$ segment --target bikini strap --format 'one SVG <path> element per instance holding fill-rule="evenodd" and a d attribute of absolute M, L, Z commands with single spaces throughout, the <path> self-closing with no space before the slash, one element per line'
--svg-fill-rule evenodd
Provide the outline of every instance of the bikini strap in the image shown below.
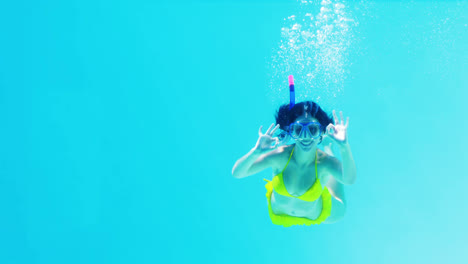
<path fill-rule="evenodd" d="M 282 170 L 281 174 L 282 174 L 288 165 L 294 151 L 295 147 L 296 146 L 294 146 L 289 158 L 287 163 L 283 170 Z"/>

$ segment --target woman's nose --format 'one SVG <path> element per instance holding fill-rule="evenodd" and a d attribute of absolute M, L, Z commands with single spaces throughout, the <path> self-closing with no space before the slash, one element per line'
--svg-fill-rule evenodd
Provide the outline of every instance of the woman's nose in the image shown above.
<path fill-rule="evenodd" d="M 301 136 L 303 138 L 312 138 L 312 136 L 309 130 L 310 129 L 304 129 L 306 128 L 302 129 Z"/>

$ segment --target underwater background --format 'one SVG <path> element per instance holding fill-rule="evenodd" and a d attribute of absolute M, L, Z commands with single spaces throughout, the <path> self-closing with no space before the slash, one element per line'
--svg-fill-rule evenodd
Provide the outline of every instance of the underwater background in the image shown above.
<path fill-rule="evenodd" d="M 468 144 L 466 115 L 468 111 L 468 1 L 313 1 L 301 3 L 295 0 L 179 1 L 94 1 L 3 1 L 0 8 L 0 263 L 402 263 L 466 263 L 468 257 L 467 154 Z M 268 215 L 263 178 L 272 179 L 271 169 L 243 179 L 233 179 L 231 172 L 234 163 L 256 145 L 260 124 L 266 129 L 273 121 L 276 108 L 289 100 L 286 83 L 288 74 L 295 74 L 297 99 L 317 100 L 330 113 L 334 108 L 350 118 L 349 139 L 358 171 L 356 184 L 344 188 L 348 204 L 346 217 L 336 224 L 328 225 L 285 227 L 273 225 Z M 305 34 L 305 43 L 292 45 L 299 51 L 308 51 L 300 59 L 282 44 Z M 330 11 L 342 24 L 330 28 L 330 21 L 321 19 Z M 303 17 L 310 17 L 315 24 L 307 24 Z"/>

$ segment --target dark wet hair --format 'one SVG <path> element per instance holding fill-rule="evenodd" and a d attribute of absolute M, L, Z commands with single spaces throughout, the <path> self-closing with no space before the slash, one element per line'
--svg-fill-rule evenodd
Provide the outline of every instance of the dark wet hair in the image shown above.
<path fill-rule="evenodd" d="M 318 120 L 322 127 L 322 132 L 325 133 L 325 130 L 328 125 L 333 122 L 332 117 L 327 114 L 318 104 L 312 101 L 304 101 L 294 105 L 290 111 L 288 104 L 281 105 L 277 111 L 275 118 L 276 120 L 276 124 L 280 124 L 280 129 L 286 131 L 288 126 L 293 122 L 300 116 L 304 114 L 304 106 L 307 105 L 307 111 L 310 115 Z"/>

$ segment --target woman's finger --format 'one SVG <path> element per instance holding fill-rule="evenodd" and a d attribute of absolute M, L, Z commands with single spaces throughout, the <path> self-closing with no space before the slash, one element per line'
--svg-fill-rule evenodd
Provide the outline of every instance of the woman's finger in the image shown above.
<path fill-rule="evenodd" d="M 335 132 L 335 126 L 333 124 L 329 124 L 326 129 L 327 130 L 327 134 L 333 135 L 334 133 L 331 132 L 332 128 Z"/>
<path fill-rule="evenodd" d="M 347 128 L 349 124 L 349 117 L 347 117 L 347 119 L 345 127 Z"/>
<path fill-rule="evenodd" d="M 338 120 L 335 110 L 333 110 L 333 114 L 335 125 L 340 123 L 337 122 L 339 121 Z"/>
<path fill-rule="evenodd" d="M 263 128 L 262 124 L 259 129 L 259 130 L 258 134 L 259 132 L 259 136 L 262 136 L 262 126 Z"/>
<path fill-rule="evenodd" d="M 278 123 L 275 128 L 271 131 L 270 135 L 273 135 L 277 129 L 278 129 L 280 125 Z"/>
<path fill-rule="evenodd" d="M 274 124 L 273 122 L 268 129 L 265 134 L 269 135 L 270 132 Z"/>
<path fill-rule="evenodd" d="M 279 143 L 279 139 L 278 138 L 274 138 L 276 139 L 276 144 L 270 148 L 272 148 L 272 149 L 276 148 L 276 147 Z"/>
<path fill-rule="evenodd" d="M 341 125 L 344 125 L 344 120 L 342 111 L 340 111 L 341 123 Z"/>

